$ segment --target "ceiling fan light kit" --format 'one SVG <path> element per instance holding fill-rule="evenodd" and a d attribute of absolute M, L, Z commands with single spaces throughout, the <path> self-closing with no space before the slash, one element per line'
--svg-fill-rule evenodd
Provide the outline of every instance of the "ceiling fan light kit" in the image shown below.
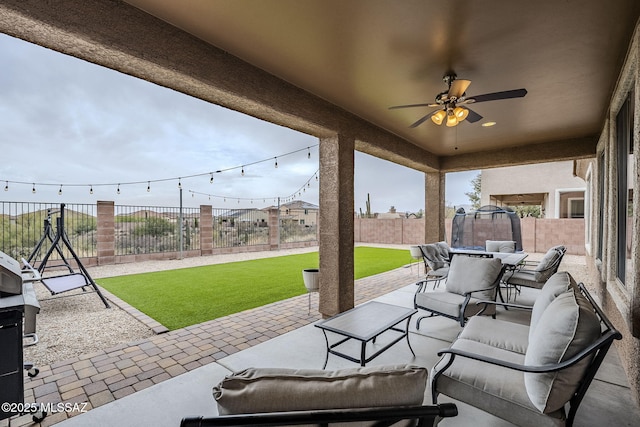
<path fill-rule="evenodd" d="M 456 80 L 456 73 L 448 73 L 443 77 L 443 81 L 448 85 L 448 91 L 439 93 L 435 98 L 435 103 L 402 105 L 389 107 L 391 109 L 395 109 L 419 107 L 438 107 L 439 109 L 429 113 L 410 125 L 411 129 L 417 127 L 429 118 L 435 124 L 439 126 L 444 122 L 447 127 L 453 127 L 468 118 L 468 122 L 474 123 L 482 119 L 483 117 L 471 109 L 462 107 L 457 104 L 467 104 L 523 97 L 528 93 L 525 88 L 520 89 L 491 93 L 469 97 L 466 96 L 466 90 L 472 82 L 469 80 Z"/>

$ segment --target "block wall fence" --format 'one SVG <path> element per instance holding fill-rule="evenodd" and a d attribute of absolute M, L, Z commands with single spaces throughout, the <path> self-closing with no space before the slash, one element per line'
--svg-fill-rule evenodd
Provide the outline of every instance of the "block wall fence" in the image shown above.
<path fill-rule="evenodd" d="M 524 252 L 546 252 L 550 247 L 561 244 L 565 246 L 568 254 L 579 255 L 585 255 L 585 225 L 583 219 L 541 219 L 528 217 L 521 220 L 522 243 Z M 424 242 L 425 228 L 425 219 L 378 219 L 356 218 L 354 226 L 355 242 L 362 243 L 374 243 L 414 245 L 430 242 Z M 451 239 L 452 219 L 445 219 L 445 238 L 448 243 Z"/>
<path fill-rule="evenodd" d="M 97 211 L 97 257 L 83 258 L 83 262 L 88 266 L 116 264 L 154 260 L 164 260 L 220 254 L 277 250 L 318 246 L 318 240 L 293 243 L 280 243 L 279 237 L 278 209 L 269 210 L 269 244 L 218 248 L 214 248 L 212 207 L 208 205 L 200 205 L 200 249 L 180 252 L 169 252 L 115 256 L 115 233 L 114 202 L 98 202 Z M 580 219 L 550 219 L 522 218 L 521 223 L 523 248 L 525 252 L 545 252 L 549 247 L 560 244 L 566 245 L 568 254 L 584 255 L 584 221 Z M 376 219 L 354 218 L 354 242 L 359 243 L 371 243 L 413 245 L 424 243 L 425 219 Z M 450 240 L 452 219 L 445 219 L 446 241 Z"/>

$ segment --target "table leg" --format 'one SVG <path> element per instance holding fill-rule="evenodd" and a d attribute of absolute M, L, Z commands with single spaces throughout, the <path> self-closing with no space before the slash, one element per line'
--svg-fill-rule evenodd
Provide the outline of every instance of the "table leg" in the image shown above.
<path fill-rule="evenodd" d="M 366 343 L 364 340 L 361 344 L 361 350 L 360 363 L 363 368 L 365 366 L 366 354 Z"/>
<path fill-rule="evenodd" d="M 326 331 L 323 328 L 323 333 L 325 338 L 326 346 L 326 354 L 324 364 L 322 369 L 324 370 L 325 369 L 328 362 L 329 350 L 329 343 Z"/>
<path fill-rule="evenodd" d="M 405 333 L 408 345 L 414 357 L 416 356 L 414 351 L 410 343 L 409 336 L 409 331 L 408 331 L 411 318 L 411 315 L 407 320 L 405 331 Z"/>

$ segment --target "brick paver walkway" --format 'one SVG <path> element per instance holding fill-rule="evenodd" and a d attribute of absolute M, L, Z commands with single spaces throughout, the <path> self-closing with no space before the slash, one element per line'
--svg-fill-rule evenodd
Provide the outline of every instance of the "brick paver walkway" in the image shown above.
<path fill-rule="evenodd" d="M 311 313 L 308 312 L 308 297 L 307 294 L 185 328 L 160 334 L 147 339 L 89 354 L 82 354 L 75 358 L 54 363 L 48 366 L 40 366 L 40 374 L 34 378 L 25 377 L 25 401 L 43 403 L 86 404 L 86 409 L 95 408 L 143 389 L 311 323 L 320 319 L 317 309 L 317 294 L 312 295 Z M 417 278 L 417 269 L 401 268 L 392 271 L 356 281 L 355 291 L 356 305 L 415 282 Z M 58 412 L 48 415 L 40 425 L 45 426 L 57 423 L 77 413 Z M 11 426 L 32 425 L 31 415 L 11 419 Z M 2 420 L 0 427 L 6 427 L 8 420 Z"/>

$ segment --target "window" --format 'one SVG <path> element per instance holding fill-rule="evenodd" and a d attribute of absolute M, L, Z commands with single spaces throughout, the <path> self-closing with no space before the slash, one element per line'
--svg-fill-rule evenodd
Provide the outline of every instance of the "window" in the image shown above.
<path fill-rule="evenodd" d="M 568 198 L 568 213 L 567 218 L 584 218 L 584 214 L 585 208 L 584 198 Z"/>
<path fill-rule="evenodd" d="M 632 273 L 631 247 L 633 242 L 632 226 L 633 210 L 632 212 L 633 188 L 634 184 L 633 177 L 633 94 L 631 92 L 616 117 L 616 139 L 617 169 L 617 236 L 617 278 L 624 284 L 630 283 L 626 275 Z"/>
<path fill-rule="evenodd" d="M 603 260 L 604 234 L 604 222 L 605 198 L 604 200 L 605 192 L 604 188 L 605 168 L 605 156 L 603 152 L 599 157 L 597 164 L 598 182 L 597 180 L 598 190 L 598 217 L 597 254 L 597 258 L 601 263 Z"/>

